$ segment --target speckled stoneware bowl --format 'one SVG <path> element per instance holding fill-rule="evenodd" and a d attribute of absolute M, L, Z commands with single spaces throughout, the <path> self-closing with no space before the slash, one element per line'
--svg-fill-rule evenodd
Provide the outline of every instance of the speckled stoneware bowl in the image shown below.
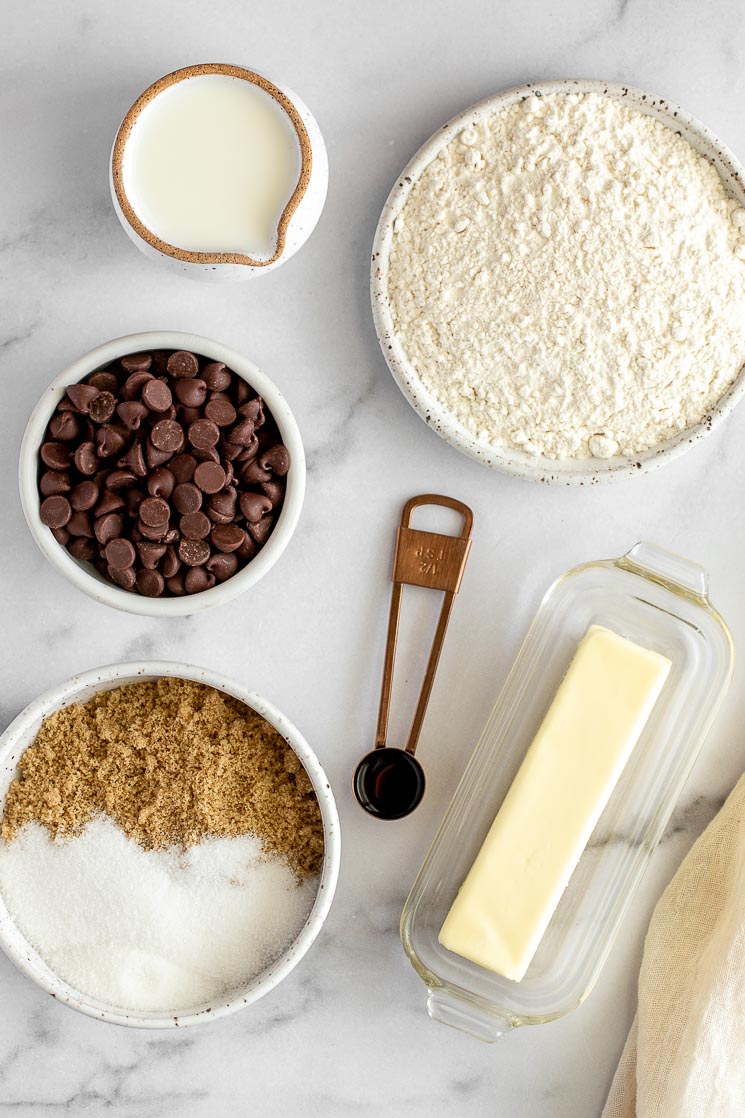
<path fill-rule="evenodd" d="M 628 103 L 636 109 L 659 120 L 681 135 L 716 168 L 726 189 L 741 205 L 745 205 L 745 169 L 728 148 L 701 122 L 673 104 L 650 93 L 629 86 L 590 80 L 566 80 L 532 83 L 512 88 L 469 107 L 444 125 L 416 153 L 395 184 L 382 211 L 373 245 L 371 281 L 372 310 L 379 342 L 391 372 L 410 404 L 433 430 L 460 451 L 490 467 L 514 476 L 550 484 L 590 485 L 609 480 L 637 476 L 678 457 L 713 430 L 730 413 L 745 393 L 745 369 L 740 373 L 703 422 L 631 459 L 620 456 L 607 459 L 575 459 L 555 460 L 530 455 L 511 448 L 497 448 L 479 440 L 444 407 L 425 386 L 405 352 L 395 330 L 388 293 L 388 265 L 395 220 L 425 168 L 462 129 L 533 95 L 560 93 L 595 93 Z"/>
<path fill-rule="evenodd" d="M 115 138 L 110 161 L 110 186 L 112 201 L 121 225 L 134 244 L 147 256 L 190 278 L 211 282 L 243 280 L 272 271 L 290 259 L 310 237 L 321 215 L 328 189 L 328 159 L 321 131 L 309 109 L 292 90 L 252 70 L 231 64 L 209 63 L 182 68 L 159 79 L 144 91 L 127 112 Z M 258 260 L 241 252 L 191 252 L 163 240 L 142 222 L 126 193 L 124 167 L 126 145 L 141 113 L 160 93 L 178 83 L 202 76 L 217 74 L 249 82 L 268 94 L 288 117 L 296 134 L 300 151 L 300 169 L 297 184 L 278 221 L 275 250 L 271 256 Z"/>
<path fill-rule="evenodd" d="M 97 1020 L 144 1029 L 176 1028 L 212 1021 L 250 1005 L 269 992 L 297 966 L 318 935 L 330 909 L 338 878 L 340 855 L 340 826 L 334 798 L 325 773 L 314 753 L 300 732 L 272 703 L 244 687 L 212 671 L 177 662 L 144 661 L 111 665 L 77 675 L 41 695 L 22 711 L 0 737 L 0 814 L 20 756 L 33 742 L 45 717 L 76 702 L 86 702 L 97 692 L 132 683 L 153 681 L 163 677 L 185 678 L 218 689 L 252 708 L 270 722 L 296 753 L 309 776 L 318 799 L 324 830 L 324 858 L 315 902 L 306 923 L 288 950 L 273 964 L 247 984 L 205 1004 L 174 1014 L 128 1012 L 125 1008 L 103 1004 L 75 990 L 53 972 L 17 928 L 0 894 L 0 947 L 17 968 L 58 1001 Z"/>
<path fill-rule="evenodd" d="M 218 342 L 195 335 L 179 332 L 146 332 L 122 337 L 105 343 L 79 358 L 59 374 L 45 391 L 30 416 L 22 441 L 19 460 L 19 485 L 22 508 L 30 531 L 41 552 L 54 568 L 74 585 L 95 600 L 126 612 L 163 618 L 190 615 L 230 601 L 257 583 L 279 559 L 294 533 L 304 501 L 306 470 L 302 440 L 294 417 L 284 397 L 275 384 L 248 359 Z M 261 395 L 278 426 L 282 440 L 290 454 L 291 464 L 286 480 L 285 498 L 276 524 L 261 551 L 232 577 L 208 590 L 182 597 L 151 598 L 122 589 L 102 576 L 91 563 L 77 560 L 55 538 L 41 519 L 38 487 L 39 451 L 48 424 L 68 385 L 75 384 L 127 353 L 163 350 L 187 350 L 223 363 Z"/>

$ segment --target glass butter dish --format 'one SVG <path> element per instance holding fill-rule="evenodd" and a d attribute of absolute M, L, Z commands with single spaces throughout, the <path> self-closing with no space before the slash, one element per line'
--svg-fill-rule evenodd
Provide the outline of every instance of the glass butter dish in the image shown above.
<path fill-rule="evenodd" d="M 708 598 L 708 574 L 699 566 L 647 543 L 639 543 L 620 559 L 590 563 L 569 571 L 550 588 L 538 611 L 407 900 L 401 919 L 401 942 L 428 990 L 428 1012 L 433 1017 L 490 1042 L 515 1026 L 548 1022 L 575 1009 L 589 994 L 601 970 L 630 901 L 670 817 L 729 684 L 733 667 L 733 646 L 729 631 Z M 512 982 L 444 948 L 438 940 L 439 931 L 586 631 L 597 624 L 668 658 L 672 666 L 659 698 L 576 867 L 522 982 Z"/>

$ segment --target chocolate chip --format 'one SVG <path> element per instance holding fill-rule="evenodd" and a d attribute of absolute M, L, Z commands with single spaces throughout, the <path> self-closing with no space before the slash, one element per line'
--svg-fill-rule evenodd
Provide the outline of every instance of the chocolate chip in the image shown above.
<path fill-rule="evenodd" d="M 113 428 L 109 426 L 102 426 L 97 430 L 95 439 L 98 458 L 110 457 L 120 452 L 125 445 L 125 440 L 121 434 Z"/>
<path fill-rule="evenodd" d="M 223 439 L 221 445 L 223 457 L 229 461 L 235 460 L 242 452 L 244 448 L 240 444 L 231 442 L 228 440 Z"/>
<path fill-rule="evenodd" d="M 163 592 L 165 583 L 163 577 L 157 570 L 145 568 L 138 571 L 136 575 L 136 583 L 138 591 L 145 596 L 152 597 L 159 597 Z"/>
<path fill-rule="evenodd" d="M 136 557 L 135 548 L 129 540 L 122 537 L 110 540 L 106 545 L 104 553 L 110 568 L 121 570 L 132 566 Z"/>
<path fill-rule="evenodd" d="M 157 449 L 149 439 L 145 447 L 145 457 L 146 463 L 149 469 L 153 469 L 169 461 L 172 456 L 173 452 L 168 450 Z"/>
<path fill-rule="evenodd" d="M 136 577 L 134 570 L 130 567 L 123 568 L 119 568 L 109 565 L 106 572 L 109 579 L 110 579 L 126 590 L 134 589 Z"/>
<path fill-rule="evenodd" d="M 259 396 L 241 405 L 238 410 L 239 415 L 252 420 L 256 428 L 262 426 L 265 420 L 263 408 L 263 401 Z"/>
<path fill-rule="evenodd" d="M 180 450 L 184 442 L 184 430 L 176 420 L 170 419 L 162 419 L 153 426 L 150 435 L 150 441 L 156 449 L 171 454 Z"/>
<path fill-rule="evenodd" d="M 251 445 L 255 435 L 255 425 L 253 420 L 249 419 L 242 419 L 236 426 L 232 428 L 228 434 L 230 442 L 237 444 L 243 447 Z"/>
<path fill-rule="evenodd" d="M 174 508 L 179 512 L 183 514 L 187 514 L 195 512 L 201 508 L 202 502 L 202 494 L 198 487 L 192 483 L 186 483 L 176 486 L 173 492 L 172 501 Z"/>
<path fill-rule="evenodd" d="M 120 365 L 125 372 L 130 373 L 141 370 L 148 370 L 151 366 L 153 359 L 151 353 L 140 353 L 123 356 L 120 360 Z"/>
<path fill-rule="evenodd" d="M 173 471 L 166 467 L 157 467 L 149 476 L 147 480 L 147 487 L 150 494 L 155 497 L 162 497 L 166 499 L 170 498 L 173 492 L 176 483 Z"/>
<path fill-rule="evenodd" d="M 71 482 L 68 474 L 64 472 L 56 470 L 47 470 L 41 477 L 39 483 L 39 488 L 42 495 L 46 497 L 65 493 L 70 491 L 71 487 Z"/>
<path fill-rule="evenodd" d="M 183 572 L 178 572 L 173 576 L 166 578 L 166 586 L 170 594 L 174 596 L 182 596 L 186 594 Z"/>
<path fill-rule="evenodd" d="M 149 497 L 140 503 L 139 512 L 140 520 L 150 527 L 162 527 L 168 524 L 170 516 L 170 507 L 165 499 L 157 497 Z"/>
<path fill-rule="evenodd" d="M 120 468 L 128 468 L 139 478 L 145 477 L 148 473 L 142 449 L 142 444 L 138 442 L 134 442 L 124 456 L 117 461 Z"/>
<path fill-rule="evenodd" d="M 144 569 L 153 570 L 157 567 L 160 560 L 166 553 L 167 549 L 165 544 L 147 541 L 141 541 L 136 543 L 136 550 Z"/>
<path fill-rule="evenodd" d="M 210 555 L 210 548 L 208 543 L 203 539 L 188 539 L 182 538 L 178 545 L 178 555 L 182 562 L 188 566 L 193 567 L 199 566 L 205 563 Z"/>
<path fill-rule="evenodd" d="M 224 427 L 229 426 L 234 423 L 237 417 L 237 413 L 235 409 L 228 399 L 216 397 L 210 400 L 206 405 L 204 409 L 205 416 L 219 427 Z"/>
<path fill-rule="evenodd" d="M 71 516 L 67 524 L 68 530 L 72 536 L 81 536 L 91 538 L 94 536 L 93 523 L 90 513 L 86 511 L 74 511 Z"/>
<path fill-rule="evenodd" d="M 232 379 L 229 371 L 223 363 L 219 362 L 214 362 L 206 365 L 202 373 L 202 377 L 210 390 L 217 391 L 223 391 L 229 388 Z"/>
<path fill-rule="evenodd" d="M 124 526 L 122 516 L 117 512 L 113 512 L 96 518 L 94 525 L 94 529 L 95 537 L 102 546 L 106 545 L 111 541 L 121 536 Z"/>
<path fill-rule="evenodd" d="M 272 530 L 274 522 L 274 518 L 270 515 L 266 515 L 257 523 L 248 523 L 248 530 L 251 536 L 258 544 L 263 545 L 269 536 Z"/>
<path fill-rule="evenodd" d="M 198 449 L 194 449 L 194 456 L 198 463 L 201 462 L 211 462 L 219 464 L 221 460 L 218 448 L 214 446 L 208 448 Z"/>
<path fill-rule="evenodd" d="M 226 523 L 231 521 L 235 518 L 237 505 L 237 491 L 232 488 L 228 488 L 212 496 L 209 502 L 208 508 L 208 512 L 210 516 L 214 513 L 216 522 L 222 522 Z"/>
<path fill-rule="evenodd" d="M 244 541 L 235 552 L 240 561 L 247 562 L 254 558 L 260 549 L 258 544 L 250 535 L 246 535 Z"/>
<path fill-rule="evenodd" d="M 112 392 L 106 391 L 99 391 L 89 405 L 88 409 L 88 413 L 91 419 L 95 422 L 101 424 L 107 423 L 112 417 L 116 408 L 116 400 Z"/>
<path fill-rule="evenodd" d="M 67 498 L 61 495 L 48 496 L 40 505 L 40 517 L 43 523 L 52 528 L 60 528 L 65 526 L 72 517 L 72 508 Z"/>
<path fill-rule="evenodd" d="M 124 507 L 124 501 L 120 494 L 105 489 L 101 494 L 100 498 L 95 508 L 95 517 L 103 516 Z"/>
<path fill-rule="evenodd" d="M 181 566 L 181 562 L 177 555 L 173 546 L 168 546 L 165 551 L 160 567 L 162 573 L 166 579 L 170 578 L 180 570 Z"/>
<path fill-rule="evenodd" d="M 177 400 L 186 408 L 201 408 L 205 401 L 207 392 L 207 385 L 203 379 L 195 379 L 191 380 L 181 380 L 176 382 L 174 386 L 174 392 Z"/>
<path fill-rule="evenodd" d="M 69 551 L 77 560 L 85 562 L 93 562 L 98 555 L 98 551 L 95 545 L 91 539 L 80 536 L 70 540 L 68 546 Z"/>
<path fill-rule="evenodd" d="M 247 485 L 259 485 L 271 479 L 271 473 L 263 468 L 258 459 L 252 459 L 243 468 L 241 472 L 241 479 Z"/>
<path fill-rule="evenodd" d="M 67 546 L 71 539 L 70 533 L 66 527 L 53 527 L 50 529 L 55 540 L 63 546 Z"/>
<path fill-rule="evenodd" d="M 241 511 L 250 525 L 257 523 L 262 519 L 262 517 L 272 509 L 272 502 L 264 493 L 243 493 L 239 500 Z"/>
<path fill-rule="evenodd" d="M 218 582 L 222 582 L 231 577 L 235 574 L 238 568 L 238 557 L 234 554 L 224 553 L 220 553 L 211 556 L 205 565 L 206 569 L 213 575 Z"/>
<path fill-rule="evenodd" d="M 137 539 L 141 539 L 161 543 L 165 543 L 165 536 L 168 530 L 168 523 L 154 526 L 150 525 L 139 519 L 136 526 L 139 535 Z"/>
<path fill-rule="evenodd" d="M 215 576 L 207 571 L 202 567 L 196 567 L 186 572 L 184 580 L 185 589 L 187 594 L 191 594 L 198 593 L 211 588 L 215 583 Z"/>
<path fill-rule="evenodd" d="M 44 443 L 41 447 L 40 453 L 42 460 L 47 467 L 54 470 L 65 470 L 70 463 L 71 457 L 71 451 L 66 445 L 60 442 L 49 441 Z"/>
<path fill-rule="evenodd" d="M 251 387 L 247 383 L 241 379 L 238 379 L 236 383 L 235 392 L 238 405 L 242 405 L 248 400 L 251 395 L 252 391 Z"/>
<path fill-rule="evenodd" d="M 143 420 L 148 416 L 148 410 L 139 400 L 125 400 L 117 405 L 116 411 L 117 415 L 122 422 L 131 432 L 139 429 Z"/>
<path fill-rule="evenodd" d="M 199 449 L 209 448 L 214 446 L 218 443 L 220 436 L 220 431 L 217 425 L 209 419 L 199 419 L 189 425 L 188 432 L 188 438 L 190 443 L 195 447 Z"/>
<path fill-rule="evenodd" d="M 261 489 L 271 501 L 274 508 L 278 507 L 282 502 L 284 498 L 284 488 L 282 484 L 274 479 L 261 484 Z"/>
<path fill-rule="evenodd" d="M 132 373 L 125 382 L 122 391 L 123 400 L 129 402 L 138 401 L 143 388 L 152 378 L 152 374 L 149 371 L 140 370 Z"/>
<path fill-rule="evenodd" d="M 260 456 L 259 463 L 264 470 L 268 470 L 276 476 L 283 477 L 287 474 L 290 466 L 290 456 L 285 446 L 281 444 L 277 444 Z"/>
<path fill-rule="evenodd" d="M 88 476 L 92 475 L 97 472 L 99 464 L 95 444 L 91 441 L 86 441 L 78 446 L 75 451 L 73 459 L 76 469 L 82 474 Z"/>
<path fill-rule="evenodd" d="M 213 527 L 210 537 L 212 544 L 221 552 L 230 553 L 238 549 L 245 540 L 245 534 L 244 530 L 234 523 L 229 523 L 222 525 L 217 525 Z"/>
<path fill-rule="evenodd" d="M 138 515 L 140 506 L 145 498 L 145 493 L 138 488 L 130 487 L 123 492 L 124 499 L 127 513 L 131 517 Z"/>
<path fill-rule="evenodd" d="M 169 468 L 173 474 L 177 484 L 181 484 L 191 481 L 197 464 L 196 459 L 189 453 L 177 455 L 169 464 Z"/>
<path fill-rule="evenodd" d="M 99 394 L 100 389 L 90 384 L 77 384 L 69 386 L 66 390 L 66 394 L 69 399 L 78 412 L 88 414 L 89 409 L 92 402 Z"/>
<path fill-rule="evenodd" d="M 136 476 L 131 470 L 125 469 L 118 469 L 110 472 L 106 478 L 105 483 L 106 488 L 112 490 L 116 491 L 127 488 L 136 482 Z"/>
<path fill-rule="evenodd" d="M 78 484 L 72 491 L 69 498 L 72 509 L 80 511 L 89 510 L 95 506 L 98 500 L 100 491 L 98 485 L 89 479 Z"/>
<path fill-rule="evenodd" d="M 209 494 L 215 494 L 223 488 L 226 482 L 226 474 L 224 469 L 218 463 L 211 461 L 207 461 L 199 464 L 196 468 L 194 474 L 194 482 L 199 489 L 204 493 Z"/>
<path fill-rule="evenodd" d="M 100 371 L 91 375 L 86 382 L 90 385 L 95 386 L 98 390 L 107 391 L 116 394 L 119 387 L 118 377 L 113 373 L 109 371 Z"/>
<path fill-rule="evenodd" d="M 183 515 L 179 523 L 179 529 L 183 538 L 189 540 L 201 540 L 206 538 L 210 533 L 212 525 L 208 517 L 202 511 L 195 511 Z"/>
<path fill-rule="evenodd" d="M 199 371 L 199 365 L 197 357 L 192 352 L 182 351 L 176 351 L 169 356 L 167 363 L 167 370 L 175 379 L 190 379 L 196 377 Z"/>
<path fill-rule="evenodd" d="M 260 443 L 258 438 L 255 434 L 250 442 L 246 444 L 234 460 L 238 468 L 244 469 L 247 462 L 256 458 L 260 450 Z"/>
<path fill-rule="evenodd" d="M 156 379 L 152 379 L 143 386 L 141 400 L 150 410 L 160 413 L 168 411 L 172 404 L 173 400 L 171 391 L 167 384 L 160 380 Z"/>
<path fill-rule="evenodd" d="M 55 440 L 66 441 L 71 441 L 77 438 L 80 432 L 80 424 L 78 419 L 73 412 L 61 412 L 54 416 L 49 424 L 49 432 Z"/>

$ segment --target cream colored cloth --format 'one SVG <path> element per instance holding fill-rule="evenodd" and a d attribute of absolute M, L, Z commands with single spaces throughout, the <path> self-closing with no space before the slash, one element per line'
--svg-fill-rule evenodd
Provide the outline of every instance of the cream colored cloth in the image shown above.
<path fill-rule="evenodd" d="M 743 1118 L 745 1114 L 745 776 L 742 777 L 719 813 L 692 848 L 655 908 L 647 935 L 639 981 L 638 1010 L 607 1100 L 603 1118 Z"/>

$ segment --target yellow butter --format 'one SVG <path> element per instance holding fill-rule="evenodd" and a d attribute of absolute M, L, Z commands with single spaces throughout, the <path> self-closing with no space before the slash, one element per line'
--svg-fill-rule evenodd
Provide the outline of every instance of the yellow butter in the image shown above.
<path fill-rule="evenodd" d="M 439 942 L 449 950 L 517 982 L 523 978 L 572 873 L 646 723 L 671 668 L 670 660 L 600 626 L 592 626 L 586 633 L 440 931 Z"/>

